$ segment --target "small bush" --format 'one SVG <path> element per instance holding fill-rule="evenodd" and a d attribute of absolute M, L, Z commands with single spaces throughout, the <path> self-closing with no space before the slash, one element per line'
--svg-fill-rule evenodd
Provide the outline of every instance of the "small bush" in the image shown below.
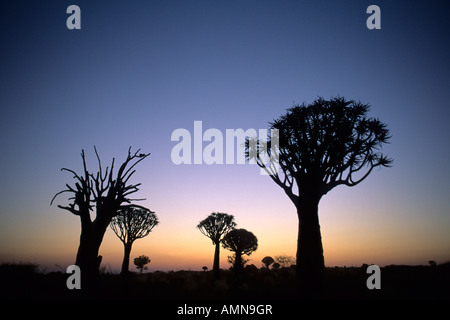
<path fill-rule="evenodd" d="M 38 270 L 39 264 L 19 262 L 21 263 L 2 263 L 0 266 L 0 274 L 17 275 L 32 275 L 38 273 Z"/>

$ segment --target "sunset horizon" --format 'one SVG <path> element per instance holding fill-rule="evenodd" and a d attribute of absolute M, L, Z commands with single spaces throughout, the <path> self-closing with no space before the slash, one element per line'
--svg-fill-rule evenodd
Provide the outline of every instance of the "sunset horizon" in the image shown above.
<path fill-rule="evenodd" d="M 247 263 L 261 269 L 263 257 L 290 256 L 297 259 L 300 214 L 314 212 L 317 199 L 319 227 L 308 233 L 305 266 L 296 270 L 310 271 L 326 267 L 357 267 L 374 264 L 382 267 L 392 265 L 424 266 L 450 263 L 450 171 L 448 165 L 450 158 L 450 85 L 449 4 L 437 1 L 408 3 L 379 1 L 320 2 L 290 1 L 111 1 L 106 4 L 81 0 L 72 2 L 25 1 L 5 3 L 0 13 L 2 48 L 0 52 L 1 157 L 2 179 L 0 186 L 0 265 L 27 263 L 37 264 L 40 272 L 66 272 L 67 267 L 81 260 L 98 271 L 92 251 L 77 260 L 81 231 L 81 216 L 88 211 L 80 198 L 74 199 L 79 182 L 73 173 L 84 176 L 82 152 L 91 178 L 87 203 L 91 205 L 90 220 L 95 220 L 101 202 L 104 227 L 119 206 L 106 196 L 109 187 L 118 180 L 114 196 L 124 196 L 120 205 L 137 204 L 155 213 L 159 222 L 147 236 L 133 242 L 128 270 L 138 273 L 132 259 L 145 254 L 151 260 L 145 272 L 213 269 L 215 246 L 196 226 L 214 211 L 234 216 L 237 227 L 255 234 L 258 244 Z M 108 225 L 99 249 L 100 269 L 119 275 L 124 255 L 124 245 Z M 257 139 L 260 154 L 264 153 L 273 165 L 283 162 L 278 181 L 272 178 L 245 146 L 245 138 Z M 95 189 L 95 178 L 99 170 L 99 157 L 103 176 L 114 160 L 114 172 L 102 193 Z M 127 168 L 140 158 L 131 177 L 118 177 L 119 166 L 128 160 L 134 155 Z M 226 270 L 232 266 L 226 258 L 234 253 L 220 246 L 220 268 Z M 268 145 L 286 149 L 282 162 Z M 128 185 L 140 189 L 131 193 L 119 187 Z M 90 238 L 91 242 L 102 234 L 99 226 Z"/>

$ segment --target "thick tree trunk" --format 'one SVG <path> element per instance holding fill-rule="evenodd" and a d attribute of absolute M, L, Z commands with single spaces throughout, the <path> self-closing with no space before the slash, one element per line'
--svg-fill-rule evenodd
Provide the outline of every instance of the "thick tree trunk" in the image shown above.
<path fill-rule="evenodd" d="M 241 275 L 243 270 L 242 253 L 238 251 L 236 252 L 235 253 L 235 262 L 234 267 L 236 276 L 237 275 Z"/>
<path fill-rule="evenodd" d="M 75 264 L 80 267 L 81 275 L 81 280 L 82 288 L 87 289 L 93 287 L 96 281 L 98 276 L 98 272 L 102 257 L 98 255 L 98 247 L 95 245 L 93 240 L 94 238 L 92 230 L 84 230 L 81 234 L 80 239 L 80 243 L 79 245 Z"/>
<path fill-rule="evenodd" d="M 132 242 L 124 244 L 124 256 L 121 270 L 121 274 L 124 275 L 128 274 L 129 270 L 130 253 L 131 253 L 132 246 Z"/>
<path fill-rule="evenodd" d="M 220 242 L 217 242 L 215 245 L 215 249 L 213 267 L 213 273 L 215 278 L 218 278 L 219 276 L 219 265 L 220 247 Z"/>
<path fill-rule="evenodd" d="M 324 259 L 321 235 L 318 214 L 318 208 L 319 200 L 314 200 L 313 196 L 300 202 L 297 211 L 299 219 L 298 241 L 297 248 L 297 280 L 301 291 L 305 294 L 310 294 L 314 295 L 319 294 L 321 290 L 324 267 Z"/>
<path fill-rule="evenodd" d="M 81 229 L 80 241 L 77 253 L 75 264 L 80 267 L 81 273 L 81 280 L 82 284 L 85 288 L 89 286 L 93 287 L 93 285 L 97 279 L 102 258 L 99 254 L 99 249 L 103 239 L 104 234 L 109 223 L 107 221 L 97 220 L 91 223 L 90 219 L 81 219 Z"/>

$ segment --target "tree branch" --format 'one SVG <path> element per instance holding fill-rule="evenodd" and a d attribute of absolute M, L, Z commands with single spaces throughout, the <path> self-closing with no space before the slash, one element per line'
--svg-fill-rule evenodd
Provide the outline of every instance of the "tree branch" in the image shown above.
<path fill-rule="evenodd" d="M 69 204 L 69 206 L 64 206 L 58 205 L 58 208 L 66 210 L 74 214 L 75 215 L 79 216 L 80 214 L 80 212 L 79 211 L 74 209 L 74 205 L 73 204 Z"/>
<path fill-rule="evenodd" d="M 292 190 L 294 178 L 289 179 L 289 175 L 287 171 L 283 165 L 280 165 L 281 168 L 283 172 L 284 178 L 283 183 L 281 180 L 278 174 L 278 172 L 274 172 L 273 170 L 269 170 L 258 155 L 257 158 L 257 162 L 258 166 L 262 168 L 268 173 L 272 180 L 284 190 L 286 194 L 291 200 L 295 205 L 297 205 L 299 200 L 299 196 L 294 194 Z"/>

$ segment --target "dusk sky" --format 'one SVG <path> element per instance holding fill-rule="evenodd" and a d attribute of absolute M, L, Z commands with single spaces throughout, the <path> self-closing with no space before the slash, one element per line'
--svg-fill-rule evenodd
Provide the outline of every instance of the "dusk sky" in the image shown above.
<path fill-rule="evenodd" d="M 133 182 L 143 183 L 136 197 L 147 199 L 138 203 L 156 212 L 160 222 L 147 237 L 134 242 L 131 258 L 144 254 L 151 258 L 149 271 L 212 268 L 214 246 L 195 226 L 212 212 L 224 212 L 234 215 L 238 226 L 255 233 L 260 247 L 248 258 L 260 268 L 263 256 L 292 255 L 296 253 L 298 220 L 295 207 L 281 189 L 267 176 L 260 175 L 258 166 L 249 164 L 177 165 L 171 161 L 172 131 L 185 127 L 193 136 L 194 120 L 202 121 L 203 129 L 216 128 L 224 134 L 226 129 L 264 129 L 294 104 L 309 103 L 321 95 L 326 99 L 339 96 L 371 104 L 370 115 L 387 124 L 393 137 L 382 152 L 395 159 L 392 168 L 375 169 L 367 179 L 356 187 L 337 187 L 321 199 L 319 213 L 326 266 L 373 264 L 427 264 L 430 259 L 442 263 L 450 260 L 450 157 L 448 120 L 450 116 L 450 5 L 447 1 L 94 1 L 8 1 L 0 6 L 0 142 L 2 146 L 0 196 L 0 262 L 33 262 L 48 270 L 74 264 L 80 233 L 80 219 L 56 205 L 68 205 L 67 194 L 60 195 L 50 207 L 52 196 L 73 182 L 71 173 L 59 171 L 63 167 L 82 171 L 81 149 L 86 151 L 89 170 L 96 172 L 95 144 L 105 168 L 115 156 L 117 165 L 125 159 L 129 146 L 151 155 L 138 165 Z M 123 256 L 123 245 L 109 228 L 100 249 L 104 265 L 118 272 Z M 81 8 L 81 30 L 68 30 L 66 8 L 74 3 Z M 366 8 L 373 3 L 381 8 L 381 30 L 368 30 Z M 221 248 L 221 268 L 228 268 L 227 257 L 231 253 Z"/>

